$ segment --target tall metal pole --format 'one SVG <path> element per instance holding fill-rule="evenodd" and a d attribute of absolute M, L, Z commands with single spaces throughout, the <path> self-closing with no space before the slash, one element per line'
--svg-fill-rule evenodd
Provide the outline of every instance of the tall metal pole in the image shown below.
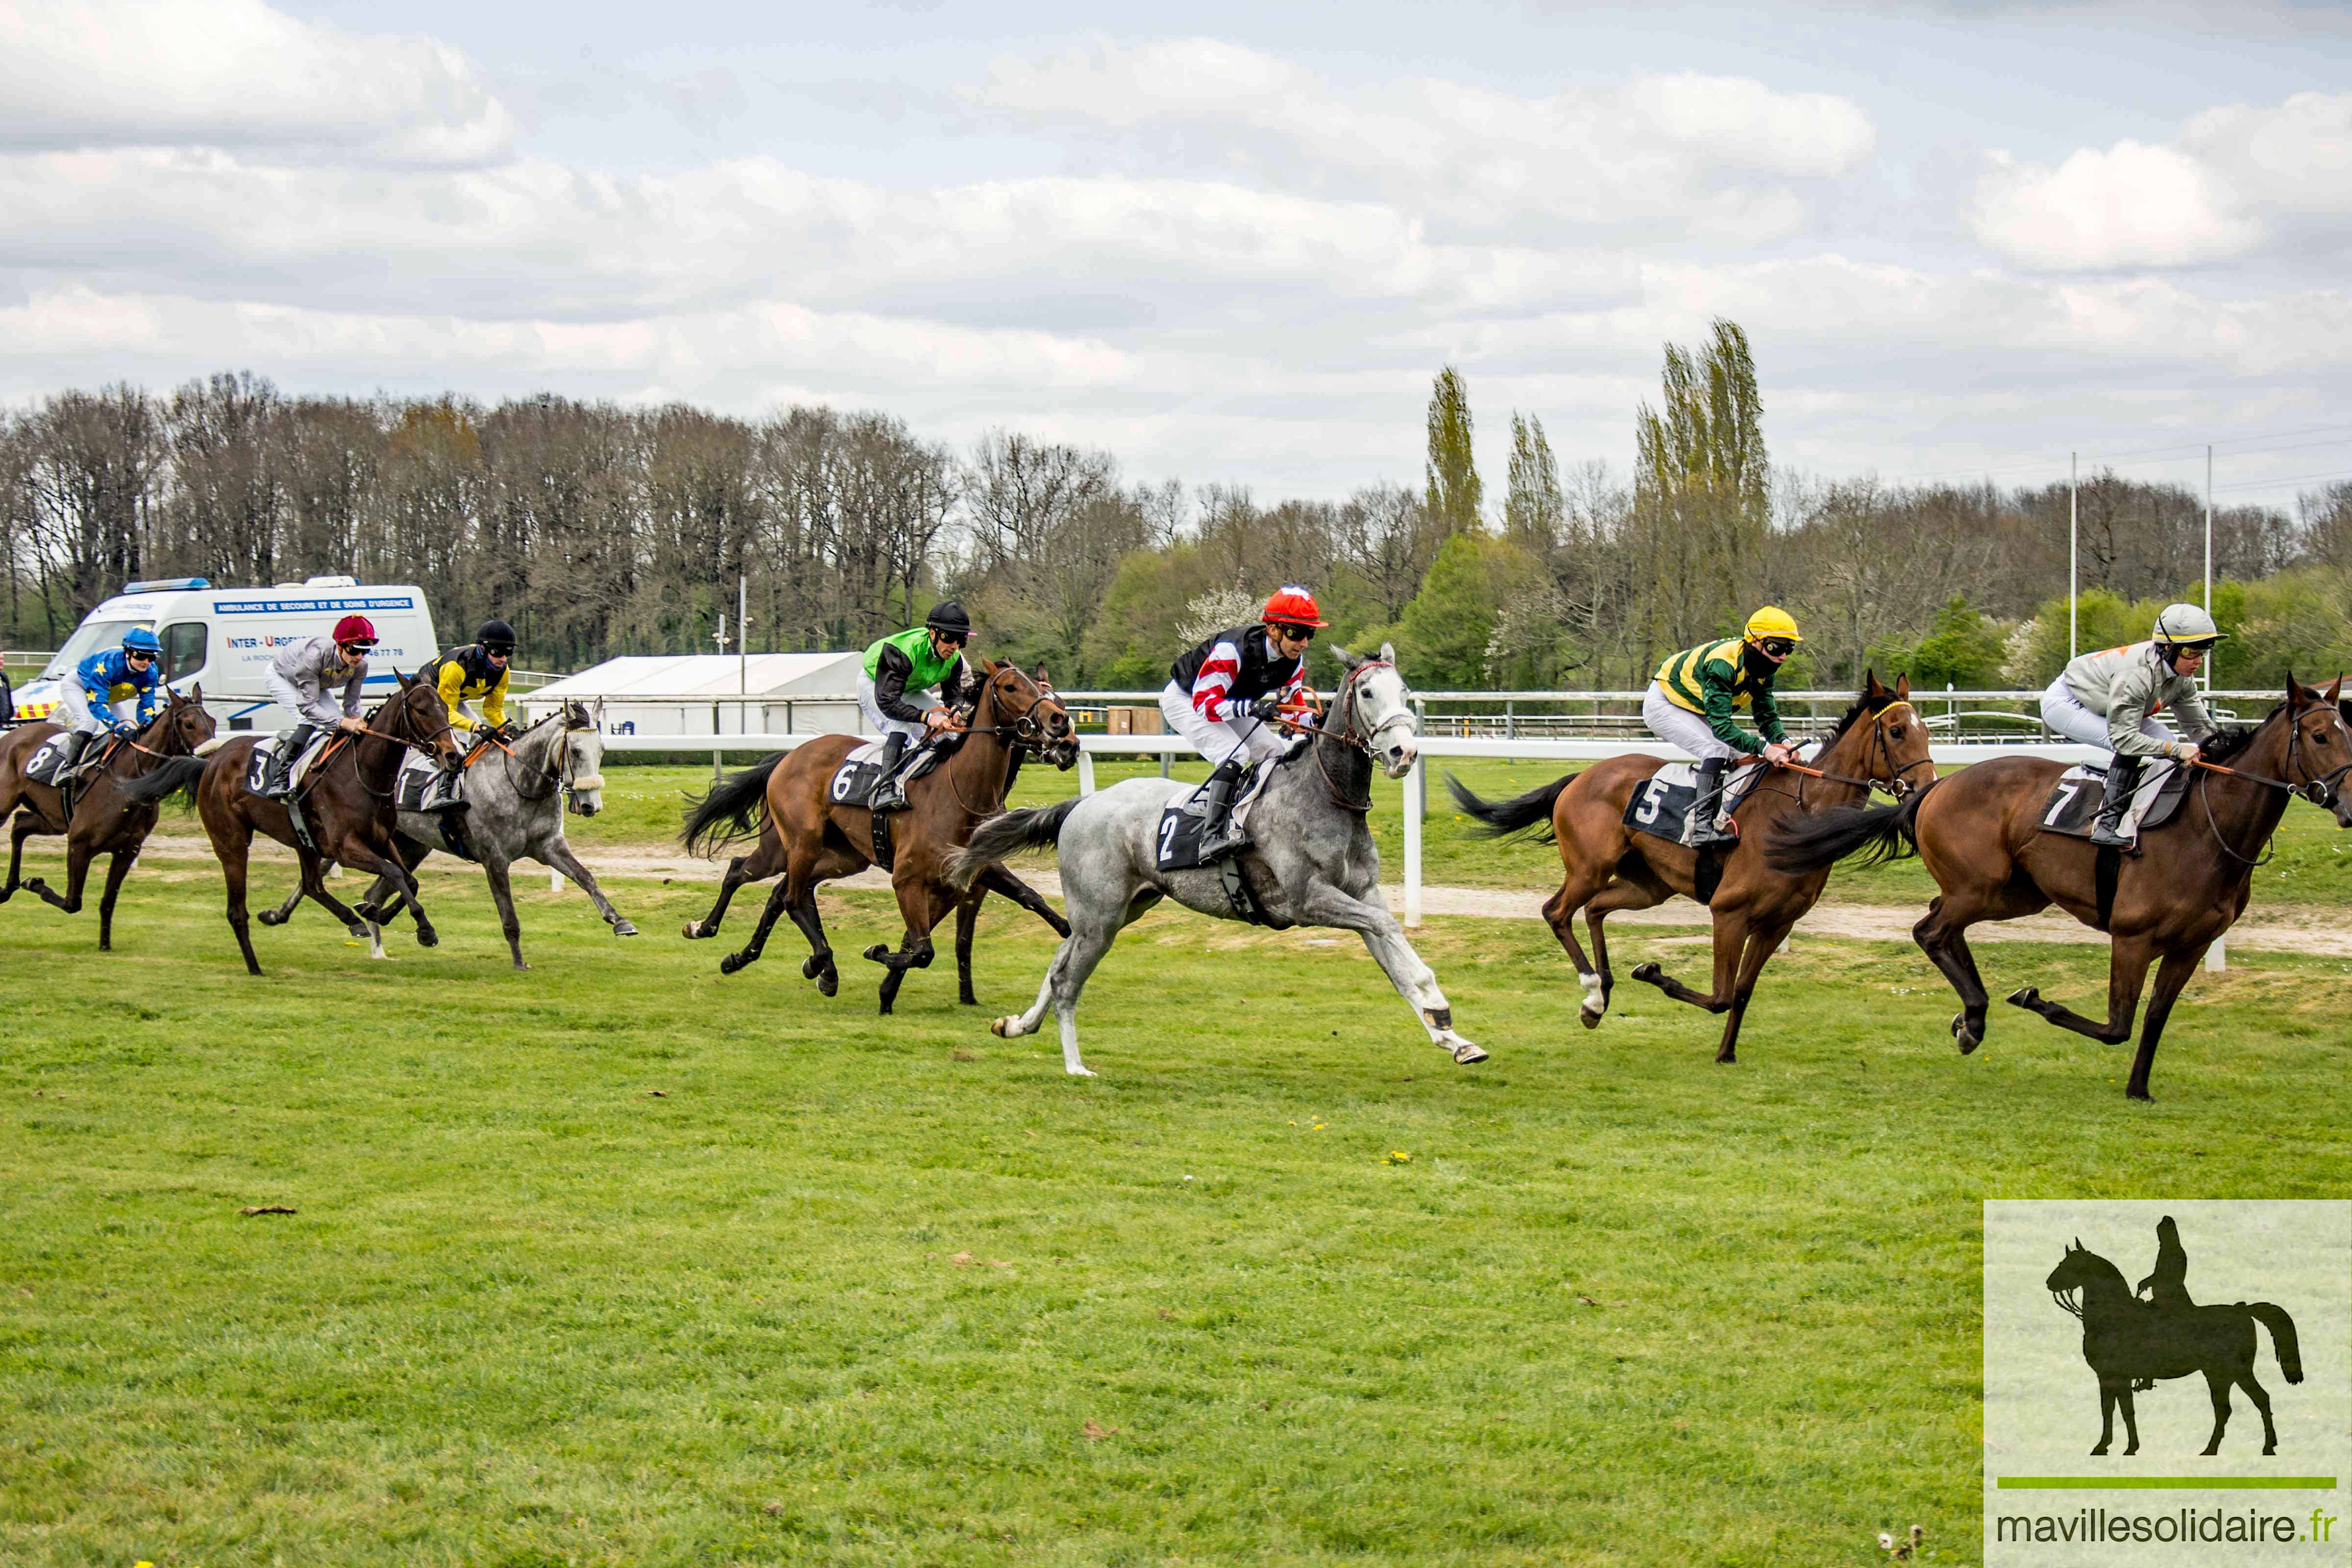
<path fill-rule="evenodd" d="M 2070 453 L 2069 651 L 2069 663 L 2077 656 L 2078 641 L 2078 504 L 2079 453 Z"/>
<path fill-rule="evenodd" d="M 748 601 L 747 577 L 739 574 L 739 605 L 737 620 L 739 646 L 739 698 L 748 694 Z M 739 731 L 749 733 L 746 706 L 739 700 Z"/>
<path fill-rule="evenodd" d="M 2211 610 L 2212 553 L 2213 447 L 2209 444 L 2204 528 L 2204 607 L 2210 616 Z M 2207 691 L 2212 689 L 2214 658 L 2210 652 L 2203 671 Z"/>

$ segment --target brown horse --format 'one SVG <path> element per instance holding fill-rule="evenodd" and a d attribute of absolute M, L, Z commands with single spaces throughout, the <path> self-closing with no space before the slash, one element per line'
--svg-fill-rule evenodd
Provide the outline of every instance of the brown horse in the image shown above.
<path fill-rule="evenodd" d="M 1664 762 L 1643 753 L 1617 756 L 1506 803 L 1486 803 L 1449 775 L 1448 784 L 1456 801 L 1493 835 L 1541 826 L 1538 836 L 1556 839 L 1564 868 L 1563 886 L 1542 906 L 1545 917 L 1577 970 L 1586 994 L 1579 1016 L 1588 1029 L 1600 1026 L 1613 985 L 1602 921 L 1613 910 L 1650 908 L 1677 894 L 1706 903 L 1713 917 L 1712 992 L 1699 994 L 1645 962 L 1631 973 L 1674 998 L 1728 1016 L 1715 1060 L 1734 1063 L 1741 1021 L 1760 971 L 1799 919 L 1815 904 L 1827 879 L 1826 868 L 1804 875 L 1778 871 L 1766 864 L 1760 842 L 1770 826 L 1865 798 L 1873 784 L 1903 795 L 1923 786 L 1911 776 L 1923 768 L 1934 782 L 1926 726 L 1909 704 L 1907 677 L 1890 689 L 1867 674 L 1865 689 L 1838 723 L 1814 766 L 1788 765 L 1754 785 L 1734 816 L 1739 841 L 1723 855 L 1712 896 L 1699 891 L 1699 852 L 1625 826 L 1628 805 Z M 1584 911 L 1596 962 L 1589 965 L 1572 927 L 1578 910 Z"/>
<path fill-rule="evenodd" d="M 27 780 L 24 770 L 41 743 L 60 727 L 46 722 L 22 725 L 0 740 L 0 817 L 21 805 L 13 827 L 10 863 L 0 903 L 23 886 L 68 915 L 80 911 L 88 870 L 96 854 L 111 857 L 100 906 L 100 951 L 111 951 L 111 921 L 119 889 L 159 817 L 154 804 L 127 799 L 122 787 L 173 758 L 188 759 L 216 730 L 198 687 L 188 696 L 170 692 L 167 704 L 137 738 L 101 743 L 111 748 L 85 773 L 68 823 L 59 789 Z M 67 837 L 67 892 L 61 898 L 39 878 L 18 880 L 25 839 L 36 834 Z"/>
<path fill-rule="evenodd" d="M 960 1001 L 972 1005 L 971 949 L 980 903 L 991 890 L 1033 911 L 1066 938 L 1071 929 L 1043 898 L 1000 865 L 984 873 L 967 892 L 949 877 L 950 862 L 982 821 L 1002 811 L 1020 752 L 1033 749 L 1065 769 L 1076 760 L 1071 721 L 1050 689 L 1011 665 L 982 660 L 982 683 L 960 745 L 929 773 L 907 784 L 908 809 L 894 814 L 892 883 L 907 929 L 898 952 L 875 943 L 863 955 L 885 965 L 879 1011 L 888 1015 L 908 969 L 928 967 L 934 956 L 929 933 L 951 908 L 956 910 Z M 828 997 L 837 993 L 838 976 L 814 899 L 818 884 L 863 871 L 872 862 L 871 813 L 861 804 L 833 801 L 827 787 L 843 761 L 869 737 L 827 736 L 730 775 L 692 805 L 681 837 L 690 851 L 706 852 L 758 831 L 754 852 L 730 859 L 713 910 L 683 929 L 688 940 L 713 937 L 738 887 L 782 873 L 745 949 L 721 959 L 720 973 L 732 973 L 758 959 L 778 915 L 789 912 L 813 946 L 802 972 Z"/>
<path fill-rule="evenodd" d="M 2008 999 L 2059 1026 L 2110 1045 L 2126 1042 L 2150 965 L 2161 960 L 2126 1094 L 2147 1100 L 2152 1059 L 2174 1002 L 2209 948 L 2243 911 L 2256 867 L 2293 792 L 2332 810 L 2341 826 L 2352 826 L 2352 810 L 2340 787 L 2352 761 L 2352 727 L 2336 705 L 2341 679 L 2319 693 L 2289 679 L 2286 700 L 2259 724 L 2209 743 L 2179 816 L 2109 863 L 2104 900 L 2099 850 L 2086 840 L 2041 832 L 2041 814 L 2065 763 L 2032 757 L 2003 757 L 1976 764 L 1895 806 L 1839 812 L 1787 825 L 1769 851 L 1776 865 L 1819 868 L 1867 846 L 1875 860 L 1918 854 L 1941 890 L 1912 933 L 1964 1004 L 1950 1027 L 1964 1055 L 1986 1037 L 1988 995 L 1964 933 L 1971 924 L 2031 915 L 2053 903 L 2112 938 L 2107 1019 L 2093 1021 L 2022 987 Z"/>
<path fill-rule="evenodd" d="M 249 935 L 247 891 L 250 845 L 258 832 L 293 848 L 299 858 L 302 889 L 382 957 L 380 932 L 328 892 L 323 874 L 331 862 L 390 879 L 405 894 L 417 921 L 417 942 L 429 948 L 439 941 L 418 901 L 416 887 L 396 850 L 395 777 L 409 747 L 433 752 L 448 763 L 457 759 L 446 706 L 433 686 L 399 675 L 399 689 L 369 716 L 364 734 L 335 736 L 310 770 L 295 795 L 314 848 L 299 839 L 287 802 L 255 795 L 245 786 L 257 737 L 236 736 L 205 762 L 174 758 L 129 787 L 134 797 L 152 801 L 179 789 L 192 791 L 227 883 L 226 915 L 251 975 L 261 974 Z"/>

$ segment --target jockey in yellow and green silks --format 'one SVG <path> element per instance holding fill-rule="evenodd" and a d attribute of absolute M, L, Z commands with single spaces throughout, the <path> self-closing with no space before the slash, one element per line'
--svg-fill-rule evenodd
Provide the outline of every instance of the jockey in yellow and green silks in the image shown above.
<path fill-rule="evenodd" d="M 1736 835 L 1719 819 L 1724 777 L 1730 761 L 1738 754 L 1758 755 L 1775 764 L 1791 760 L 1796 752 L 1787 740 L 1773 694 L 1773 678 L 1801 639 L 1794 618 L 1778 606 L 1765 605 L 1750 616 L 1740 637 L 1717 640 L 1674 654 L 1661 665 L 1644 699 L 1643 718 L 1654 735 L 1690 752 L 1698 762 L 1697 795 L 1683 838 L 1695 848 L 1736 842 Z M 1752 714 L 1761 739 L 1741 729 L 1733 716 L 1743 710 Z"/>

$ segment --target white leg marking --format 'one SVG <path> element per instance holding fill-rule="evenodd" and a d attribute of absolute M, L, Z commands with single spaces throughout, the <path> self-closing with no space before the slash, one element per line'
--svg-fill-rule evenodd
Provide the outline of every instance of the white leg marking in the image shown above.
<path fill-rule="evenodd" d="M 1596 973 L 1580 971 L 1579 977 L 1586 994 L 1582 1006 L 1584 1011 L 1595 1016 L 1601 1016 L 1604 1010 L 1605 1005 L 1603 1000 L 1601 976 Z"/>

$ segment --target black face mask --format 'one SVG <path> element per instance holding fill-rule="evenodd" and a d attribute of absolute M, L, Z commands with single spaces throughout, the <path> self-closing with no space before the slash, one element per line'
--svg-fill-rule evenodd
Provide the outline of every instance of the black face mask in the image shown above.
<path fill-rule="evenodd" d="M 1759 647 L 1752 644 L 1742 644 L 1742 663 L 1748 673 L 1759 678 L 1769 683 L 1777 673 L 1780 667 L 1762 653 Z"/>

